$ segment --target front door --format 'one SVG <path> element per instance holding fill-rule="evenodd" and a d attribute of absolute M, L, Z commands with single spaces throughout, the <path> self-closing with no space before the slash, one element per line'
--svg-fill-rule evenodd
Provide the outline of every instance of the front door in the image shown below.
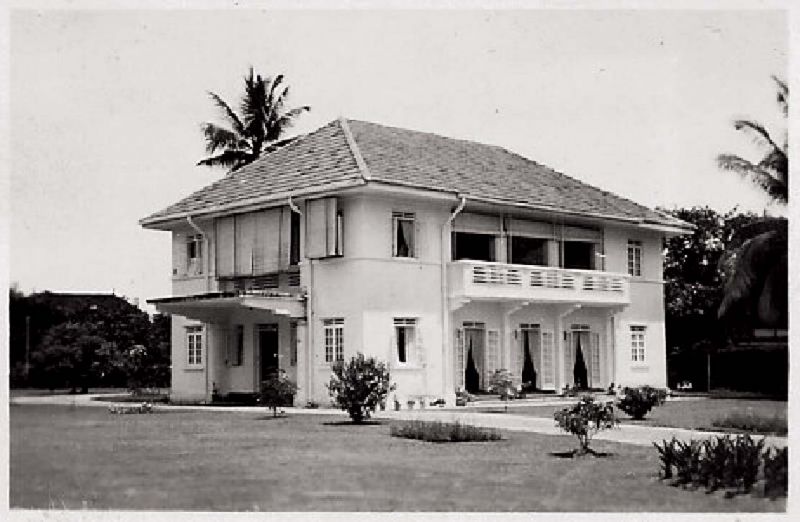
<path fill-rule="evenodd" d="M 485 330 L 476 328 L 465 328 L 465 337 L 466 364 L 465 373 L 465 387 L 467 392 L 474 393 L 481 389 L 481 377 L 484 358 L 484 338 Z"/>
<path fill-rule="evenodd" d="M 257 339 L 259 351 L 260 365 L 260 381 L 264 381 L 272 374 L 276 373 L 279 368 L 279 354 L 278 331 L 277 325 L 273 324 L 262 324 L 257 326 Z"/>

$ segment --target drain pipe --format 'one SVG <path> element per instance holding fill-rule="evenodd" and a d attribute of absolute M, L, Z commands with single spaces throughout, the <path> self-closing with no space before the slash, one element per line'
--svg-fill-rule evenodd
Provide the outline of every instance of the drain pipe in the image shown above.
<path fill-rule="evenodd" d="M 449 338 L 450 328 L 448 300 L 447 275 L 447 264 L 448 256 L 446 251 L 447 239 L 447 234 L 451 227 L 454 220 L 458 214 L 462 212 L 467 202 L 466 197 L 459 195 L 461 201 L 442 226 L 441 239 L 441 288 L 442 310 L 442 361 L 443 393 L 446 397 L 448 393 L 448 360 L 453 359 L 448 357 L 448 354 L 451 343 Z"/>
<path fill-rule="evenodd" d="M 306 330 L 306 370 L 305 383 L 307 387 L 307 402 L 312 400 L 313 373 L 314 369 L 313 358 L 313 340 L 314 336 L 313 313 L 313 260 L 309 260 L 309 276 L 306 288 L 307 309 Z M 295 204 L 290 194 L 287 199 L 287 204 L 292 212 L 302 217 L 303 214 L 299 207 Z"/>

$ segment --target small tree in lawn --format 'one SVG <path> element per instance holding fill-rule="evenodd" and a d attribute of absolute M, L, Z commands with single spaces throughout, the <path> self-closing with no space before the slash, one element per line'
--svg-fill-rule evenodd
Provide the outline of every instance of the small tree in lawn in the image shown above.
<path fill-rule="evenodd" d="M 277 417 L 277 408 L 291 402 L 297 390 L 296 384 L 286 375 L 285 371 L 281 370 L 271 375 L 261 383 L 261 388 L 258 401 L 273 410 L 273 417 Z"/>
<path fill-rule="evenodd" d="M 636 420 L 643 420 L 653 407 L 664 404 L 667 394 L 665 389 L 654 388 L 650 386 L 633 387 L 624 387 L 621 398 L 617 402 L 618 408 Z"/>
<path fill-rule="evenodd" d="M 593 397 L 588 395 L 581 398 L 579 402 L 570 407 L 562 409 L 554 414 L 554 418 L 559 428 L 576 436 L 579 441 L 579 446 L 572 454 L 579 456 L 595 452 L 589 448 L 590 439 L 601 430 L 614 428 L 619 422 L 614 413 L 613 403 L 609 402 L 604 403 L 596 402 Z"/>
<path fill-rule="evenodd" d="M 497 369 L 491 377 L 489 387 L 490 391 L 499 395 L 500 400 L 506 402 L 516 397 L 516 390 L 513 383 L 513 379 L 510 371 L 503 369 Z M 507 403 L 505 409 L 507 412 Z"/>
<path fill-rule="evenodd" d="M 338 361 L 333 365 L 331 379 L 328 385 L 329 392 L 338 407 L 347 412 L 354 423 L 361 423 L 368 419 L 380 404 L 384 404 L 387 396 L 395 387 L 390 381 L 390 375 L 386 364 L 372 357 L 366 358 L 362 353 L 358 353 L 348 362 Z"/>

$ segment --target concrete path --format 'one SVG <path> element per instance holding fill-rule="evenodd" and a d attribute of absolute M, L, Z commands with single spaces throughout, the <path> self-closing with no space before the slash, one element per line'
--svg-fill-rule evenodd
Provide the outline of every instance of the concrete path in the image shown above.
<path fill-rule="evenodd" d="M 429 408 L 421 410 L 379 411 L 373 416 L 379 419 L 396 420 L 436 420 L 450 422 L 459 422 L 476 426 L 516 431 L 556 435 L 566 435 L 555 424 L 551 418 L 501 413 L 487 413 L 474 411 L 474 408 L 505 406 L 503 402 L 481 401 L 464 408 L 454 409 Z M 676 437 L 682 440 L 701 439 L 724 434 L 720 432 L 700 431 L 678 428 L 635 425 L 622 423 L 617 429 L 603 431 L 595 436 L 595 440 L 604 440 L 637 445 L 648 446 L 655 442 Z M 9 403 L 22 405 L 31 404 L 107 407 L 114 405 L 133 405 L 137 403 L 109 402 L 94 400 L 104 394 L 87 394 L 85 395 L 63 395 L 12 397 Z M 241 406 L 183 406 L 155 404 L 157 410 L 235 412 L 264 412 L 264 407 Z M 570 398 L 555 398 L 547 400 L 535 399 L 509 403 L 509 407 L 539 405 L 543 406 L 552 405 L 571 404 L 575 400 Z M 334 415 L 343 415 L 343 411 L 329 408 L 307 409 L 309 408 L 282 408 L 287 414 Z M 786 437 L 766 436 L 766 444 L 784 448 L 788 442 Z"/>

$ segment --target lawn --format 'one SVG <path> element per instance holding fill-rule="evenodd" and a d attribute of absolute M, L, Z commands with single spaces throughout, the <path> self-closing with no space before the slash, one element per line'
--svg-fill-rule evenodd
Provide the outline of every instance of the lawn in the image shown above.
<path fill-rule="evenodd" d="M 725 499 L 721 493 L 710 494 L 670 487 L 657 480 L 657 455 L 652 448 L 598 441 L 593 445 L 600 451 L 612 453 L 606 458 L 565 459 L 552 455 L 575 447 L 572 437 L 505 432 L 503 440 L 495 442 L 438 444 L 391 437 L 388 423 L 354 427 L 344 416 L 302 415 L 273 419 L 265 412 L 166 411 L 149 415 L 111 415 L 103 408 L 27 405 L 10 406 L 10 504 L 15 508 L 243 510 L 506 511 L 784 511 L 785 500 L 772 501 L 753 495 Z"/>
<path fill-rule="evenodd" d="M 701 430 L 724 431 L 731 431 L 713 425 L 714 420 L 725 417 L 732 413 L 738 412 L 743 413 L 751 412 L 766 417 L 777 417 L 786 421 L 787 413 L 787 401 L 728 399 L 717 399 L 712 398 L 703 400 L 681 401 L 668 401 L 664 405 L 656 407 L 650 412 L 644 420 L 636 421 L 619 411 L 620 420 L 624 423 L 664 426 Z M 513 414 L 552 418 L 555 412 L 564 406 L 516 406 L 508 408 L 508 413 Z M 502 412 L 503 408 L 478 408 L 477 411 L 483 411 Z"/>

